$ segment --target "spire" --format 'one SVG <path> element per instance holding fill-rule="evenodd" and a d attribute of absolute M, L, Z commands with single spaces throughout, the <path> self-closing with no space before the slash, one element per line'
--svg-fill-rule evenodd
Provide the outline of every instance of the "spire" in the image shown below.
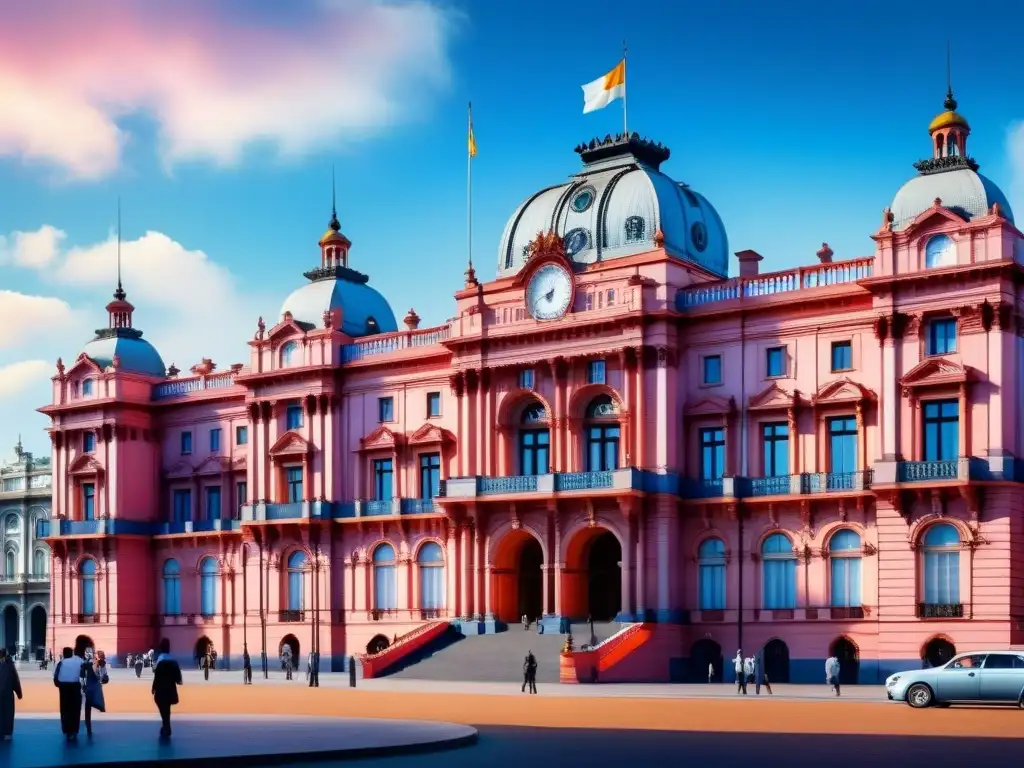
<path fill-rule="evenodd" d="M 956 111 L 958 104 L 954 97 L 951 84 L 951 66 L 950 43 L 947 39 L 946 63 L 947 77 L 947 92 L 944 104 L 944 109 L 948 111 Z"/>
<path fill-rule="evenodd" d="M 112 296 L 118 301 L 123 301 L 127 298 L 122 286 L 121 273 L 121 206 L 120 197 L 118 197 L 117 204 L 117 249 L 116 253 L 117 267 L 117 288 Z"/>
<path fill-rule="evenodd" d="M 338 220 L 336 210 L 336 195 L 335 172 L 335 168 L 332 163 L 332 211 L 331 218 L 329 222 L 329 229 L 336 233 L 340 232 L 340 223 Z"/>

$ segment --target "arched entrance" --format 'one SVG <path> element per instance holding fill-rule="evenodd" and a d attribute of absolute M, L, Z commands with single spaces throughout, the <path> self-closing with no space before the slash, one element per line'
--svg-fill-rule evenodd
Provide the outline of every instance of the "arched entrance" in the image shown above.
<path fill-rule="evenodd" d="M 788 646 L 781 640 L 776 638 L 769 641 L 762 650 L 763 660 L 763 671 L 768 677 L 770 683 L 788 683 L 790 678 L 790 659 Z"/>
<path fill-rule="evenodd" d="M 562 614 L 575 619 L 591 618 L 599 622 L 613 621 L 622 609 L 622 579 L 621 568 L 622 550 L 616 535 L 605 528 L 587 528 L 578 532 L 570 542 L 566 555 L 566 568 L 563 573 L 562 594 Z"/>
<path fill-rule="evenodd" d="M 533 622 L 541 617 L 544 611 L 542 566 L 543 562 L 543 552 L 539 541 L 528 532 L 520 529 L 510 531 L 500 542 L 495 553 L 492 575 L 492 592 L 493 610 L 499 619 L 508 623 L 517 623 L 524 614 Z"/>
<path fill-rule="evenodd" d="M 202 660 L 212 647 L 212 642 L 205 634 L 198 639 L 194 647 L 194 659 L 198 661 Z"/>
<path fill-rule="evenodd" d="M 4 639 L 4 646 L 12 657 L 16 654 L 18 643 L 19 645 L 19 615 L 16 607 L 12 605 L 8 605 L 4 608 L 3 615 Z"/>
<path fill-rule="evenodd" d="M 945 664 L 956 655 L 956 649 L 952 642 L 942 637 L 934 637 L 924 647 L 922 654 L 923 661 L 930 667 L 937 667 Z"/>
<path fill-rule="evenodd" d="M 705 638 L 693 643 L 690 652 L 692 682 L 724 682 L 723 676 L 724 660 L 721 646 L 715 641 L 709 638 Z M 714 672 L 709 675 L 709 668 Z"/>
<path fill-rule="evenodd" d="M 831 655 L 836 657 L 840 664 L 840 672 L 839 679 L 841 685 L 853 685 L 859 683 L 859 651 L 855 644 L 847 637 L 839 637 L 832 645 L 830 651 Z"/>
<path fill-rule="evenodd" d="M 375 635 L 368 643 L 366 647 L 367 654 L 371 655 L 379 653 L 389 647 L 390 643 L 389 639 L 383 635 Z"/>
<path fill-rule="evenodd" d="M 46 643 L 46 633 L 47 617 L 45 607 L 38 605 L 33 607 L 30 613 L 30 653 L 36 657 L 44 651 Z"/>
<path fill-rule="evenodd" d="M 292 662 L 297 668 L 300 661 L 300 647 L 299 642 L 295 636 L 290 634 L 282 638 L 279 647 L 279 657 L 283 653 L 286 646 L 290 648 L 292 655 Z"/>

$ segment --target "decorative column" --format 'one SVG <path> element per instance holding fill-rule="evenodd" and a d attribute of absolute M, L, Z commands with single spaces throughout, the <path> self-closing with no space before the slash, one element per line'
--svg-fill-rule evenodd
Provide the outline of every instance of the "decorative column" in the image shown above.
<path fill-rule="evenodd" d="M 473 438 L 472 451 L 470 458 L 470 475 L 476 475 L 485 474 L 484 453 L 483 445 L 485 429 L 483 418 L 483 401 L 484 393 L 481 386 L 480 373 L 472 369 L 468 374 L 470 413 L 470 427 L 469 431 Z"/>
<path fill-rule="evenodd" d="M 392 475 L 392 480 L 393 500 L 398 501 L 402 498 L 403 482 L 403 467 L 401 463 L 402 455 L 398 435 L 395 435 L 392 453 L 393 468 Z"/>
<path fill-rule="evenodd" d="M 800 462 L 799 439 L 796 400 L 798 393 L 794 392 L 794 402 L 787 411 L 789 438 L 789 458 L 790 474 L 795 475 L 800 474 Z"/>
<path fill-rule="evenodd" d="M 673 621 L 676 614 L 673 598 L 673 582 L 672 563 L 676 561 L 673 555 L 678 544 L 675 500 L 659 497 L 655 502 L 656 507 L 655 530 L 657 553 L 657 620 L 661 622 Z"/>
<path fill-rule="evenodd" d="M 551 613 L 560 617 L 563 611 L 562 596 L 562 573 L 565 568 L 565 563 L 561 561 L 561 522 L 556 510 L 553 525 L 553 550 L 550 556 L 552 562 L 554 583 L 553 589 L 554 595 L 554 601 L 551 609 Z"/>
<path fill-rule="evenodd" d="M 313 481 L 312 464 L 311 457 L 308 451 L 302 455 L 303 485 L 303 502 L 308 502 L 312 500 L 314 496 Z"/>
<path fill-rule="evenodd" d="M 568 381 L 571 370 L 570 363 L 563 359 L 559 359 L 556 363 L 556 390 L 560 395 L 560 406 L 556 406 L 559 415 L 556 427 L 559 432 L 559 450 L 558 471 L 563 472 L 570 471 L 569 445 L 570 441 L 569 433 L 568 404 Z"/>
<path fill-rule="evenodd" d="M 397 586 L 397 608 L 402 610 L 411 612 L 413 607 L 410 585 L 410 579 L 411 563 L 409 554 L 406 552 L 400 552 L 397 556 L 396 576 Z"/>
<path fill-rule="evenodd" d="M 639 468 L 646 468 L 647 464 L 646 459 L 645 401 L 645 388 L 644 375 L 645 361 L 644 357 L 645 347 L 636 347 L 636 368 L 634 373 L 636 382 L 635 393 L 636 406 L 635 411 L 635 465 Z"/>
<path fill-rule="evenodd" d="M 261 404 L 262 430 L 261 429 L 262 439 L 260 449 L 261 458 L 260 465 L 262 480 L 262 501 L 271 502 L 275 500 L 274 489 L 272 485 L 271 462 L 269 452 L 272 443 L 272 439 L 276 438 L 276 405 L 264 400 Z"/>
<path fill-rule="evenodd" d="M 904 387 L 903 394 L 909 406 L 909 410 L 910 422 L 909 426 L 911 437 L 911 442 L 909 456 L 909 461 L 920 461 L 922 457 L 921 445 L 922 441 L 918 439 L 920 422 L 919 418 L 920 402 L 914 391 Z M 896 407 L 902 410 L 902 406 L 898 404 Z"/>
<path fill-rule="evenodd" d="M 110 444 L 112 437 L 112 427 L 108 424 L 104 424 L 100 430 L 101 437 L 103 444 L 105 472 L 103 476 L 102 491 L 102 509 L 98 509 L 97 518 L 111 517 L 110 479 L 112 474 L 116 475 L 120 468 L 111 467 L 111 457 Z M 99 487 L 97 490 L 97 496 L 101 496 Z"/>
<path fill-rule="evenodd" d="M 644 513 L 643 504 L 641 500 L 636 523 L 637 527 L 636 548 L 636 562 L 635 566 L 636 572 L 635 584 L 636 590 L 636 611 L 638 620 L 642 621 L 646 620 L 646 579 L 647 575 L 646 566 L 646 517 Z"/>
<path fill-rule="evenodd" d="M 660 345 L 657 349 L 656 389 L 655 403 L 656 413 L 656 428 L 655 462 L 659 471 L 667 468 L 669 462 L 668 451 L 668 425 L 669 421 L 668 408 L 668 373 L 669 349 Z"/>
<path fill-rule="evenodd" d="M 485 612 L 482 599 L 483 593 L 482 577 L 483 571 L 481 564 L 484 560 L 482 549 L 483 536 L 481 535 L 479 520 L 473 530 L 473 551 L 471 573 L 474 588 L 472 601 L 473 613 L 479 620 L 483 620 Z"/>
<path fill-rule="evenodd" d="M 485 619 L 493 619 L 494 615 L 492 597 L 492 565 L 490 561 L 491 539 L 489 533 L 484 540 L 482 559 L 484 563 L 484 607 Z"/>
<path fill-rule="evenodd" d="M 880 426 L 882 434 L 882 457 L 884 461 L 893 462 L 900 460 L 902 452 L 899 430 L 899 415 L 901 408 L 898 386 L 899 372 L 899 358 L 897 344 L 902 339 L 906 317 L 897 312 L 877 318 L 875 322 L 875 334 L 881 344 L 882 371 L 881 369 L 882 389 L 879 406 L 881 410 Z"/>
<path fill-rule="evenodd" d="M 471 588 L 473 579 L 472 577 L 471 526 L 468 522 L 461 525 L 460 550 L 460 570 L 461 576 L 460 585 L 461 601 L 460 599 L 461 617 L 472 617 L 472 607 L 470 603 L 472 593 Z"/>
<path fill-rule="evenodd" d="M 455 524 L 449 520 L 447 524 L 446 558 L 447 604 L 450 617 L 455 618 L 459 616 L 458 610 L 459 606 L 458 577 L 458 559 L 455 535 Z"/>
<path fill-rule="evenodd" d="M 866 433 L 864 419 L 864 409 L 863 400 L 859 400 L 856 404 L 856 419 L 858 439 L 858 470 L 862 472 L 867 470 L 867 446 Z"/>
<path fill-rule="evenodd" d="M 966 381 L 960 384 L 958 397 L 959 403 L 959 412 L 960 416 L 958 425 L 959 431 L 959 458 L 972 456 L 971 450 L 970 439 L 971 434 L 970 427 L 971 414 L 968 396 L 968 387 Z"/>
<path fill-rule="evenodd" d="M 622 403 L 623 411 L 620 423 L 621 437 L 621 465 L 625 467 L 632 466 L 634 457 L 632 447 L 632 439 L 633 431 L 630 423 L 629 416 L 633 410 L 632 396 L 633 384 L 630 373 L 631 349 L 621 349 L 618 354 L 618 358 L 622 381 Z"/>
<path fill-rule="evenodd" d="M 194 470 L 191 476 L 192 486 L 192 492 L 195 500 L 190 511 L 190 520 L 195 521 L 204 519 L 204 506 L 201 492 L 202 488 L 201 481 L 201 476 Z"/>
<path fill-rule="evenodd" d="M 247 458 L 246 465 L 246 479 L 248 500 L 254 501 L 261 498 L 259 483 L 260 445 L 259 422 L 260 408 L 258 403 L 250 402 L 247 408 L 248 419 L 246 428 L 249 440 L 246 449 Z"/>
<path fill-rule="evenodd" d="M 633 556 L 635 549 L 636 517 L 631 509 L 623 509 L 626 519 L 626 540 L 622 549 L 622 560 L 620 564 L 621 582 L 621 602 L 620 611 L 624 621 L 631 621 L 635 618 L 633 608 L 633 598 L 635 594 L 635 579 L 633 567 Z"/>
<path fill-rule="evenodd" d="M 466 424 L 463 404 L 464 388 L 464 378 L 462 372 L 456 372 L 449 377 L 451 391 L 456 395 L 456 428 L 457 450 L 457 476 L 462 477 L 467 476 L 467 456 L 471 439 L 467 434 Z"/>
<path fill-rule="evenodd" d="M 229 457 L 227 468 L 223 468 L 220 474 L 221 494 L 221 509 L 217 510 L 217 517 L 227 519 L 234 517 L 234 512 L 238 507 L 235 497 L 235 484 L 233 481 L 234 477 L 231 471 L 230 459 Z M 224 514 L 226 508 L 229 512 L 228 516 Z"/>

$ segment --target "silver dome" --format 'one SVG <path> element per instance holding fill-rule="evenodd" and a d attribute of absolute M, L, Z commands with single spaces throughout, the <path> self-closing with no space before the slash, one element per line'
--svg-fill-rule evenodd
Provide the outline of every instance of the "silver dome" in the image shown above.
<path fill-rule="evenodd" d="M 516 274 L 524 265 L 529 245 L 539 233 L 553 230 L 565 239 L 567 253 L 574 262 L 585 265 L 653 250 L 656 232 L 662 231 L 665 249 L 670 255 L 693 262 L 715 274 L 725 276 L 728 271 L 728 237 L 718 213 L 703 196 L 659 171 L 659 165 L 670 155 L 667 149 L 633 135 L 627 139 L 620 136 L 577 148 L 584 161 L 584 170 L 568 182 L 542 190 L 520 205 L 505 227 L 498 254 L 498 278 Z"/>
<path fill-rule="evenodd" d="M 920 175 L 911 179 L 900 188 L 892 202 L 893 230 L 904 231 L 921 214 L 933 206 L 936 198 L 941 199 L 941 205 L 968 219 L 988 215 L 994 203 L 998 203 L 1004 217 L 1012 223 L 1014 221 L 1012 211 L 1004 194 L 991 180 L 970 168 L 959 168 L 954 170 Z"/>
<path fill-rule="evenodd" d="M 294 320 L 316 327 L 322 327 L 324 313 L 328 311 L 339 311 L 341 316 L 340 330 L 348 336 L 357 337 L 397 331 L 398 327 L 393 311 L 384 297 L 364 282 L 337 277 L 329 277 L 325 279 L 318 279 L 299 288 L 289 295 L 282 305 L 280 315 L 290 312 Z"/>
<path fill-rule="evenodd" d="M 164 379 L 166 375 L 166 367 L 154 346 L 140 337 L 121 335 L 111 335 L 96 338 L 85 345 L 82 352 L 102 369 L 112 366 L 115 355 L 119 360 L 119 370 Z"/>

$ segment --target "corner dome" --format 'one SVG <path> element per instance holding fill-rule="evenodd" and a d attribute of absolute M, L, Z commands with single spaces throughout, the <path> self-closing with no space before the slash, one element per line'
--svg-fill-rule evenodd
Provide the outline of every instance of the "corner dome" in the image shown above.
<path fill-rule="evenodd" d="M 585 167 L 568 182 L 540 190 L 519 206 L 505 227 L 498 254 L 498 278 L 513 275 L 525 265 L 529 245 L 540 232 L 556 231 L 564 240 L 571 261 L 583 265 L 620 258 L 662 247 L 669 255 L 692 262 L 717 275 L 727 276 L 729 250 L 726 230 L 715 208 L 700 193 L 660 172 L 660 164 L 670 157 L 669 149 L 633 134 L 596 140 L 576 148 Z M 663 238 L 663 247 L 655 242 L 659 232 Z"/>
<path fill-rule="evenodd" d="M 124 330 L 122 329 L 103 329 L 94 339 L 86 344 L 81 352 L 103 369 L 113 365 L 114 358 L 118 357 L 118 370 L 162 379 L 166 377 L 166 367 L 159 353 L 151 343 L 141 337 L 141 333 L 136 331 L 139 336 L 123 334 L 109 334 L 108 330 Z"/>
<path fill-rule="evenodd" d="M 314 327 L 322 326 L 324 313 L 340 313 L 340 323 L 334 326 L 348 336 L 359 337 L 382 333 L 396 332 L 398 328 L 394 313 L 385 298 L 367 284 L 368 278 L 360 273 L 343 266 L 336 266 L 313 271 L 306 274 L 312 281 L 291 293 L 282 305 L 279 316 L 290 313 L 295 321 Z"/>
<path fill-rule="evenodd" d="M 930 133 L 952 126 L 957 126 L 970 129 L 966 118 L 956 112 L 951 110 L 947 110 L 934 118 L 930 124 L 928 129 Z"/>
<path fill-rule="evenodd" d="M 891 207 L 893 218 L 893 230 L 904 231 L 921 214 L 933 206 L 936 199 L 940 199 L 942 206 L 969 220 L 989 214 L 994 203 L 999 203 L 1002 217 L 1014 223 L 1013 213 L 1005 195 L 995 183 L 972 168 L 966 166 L 936 173 L 923 174 L 911 179 L 902 186 L 894 198 Z"/>

